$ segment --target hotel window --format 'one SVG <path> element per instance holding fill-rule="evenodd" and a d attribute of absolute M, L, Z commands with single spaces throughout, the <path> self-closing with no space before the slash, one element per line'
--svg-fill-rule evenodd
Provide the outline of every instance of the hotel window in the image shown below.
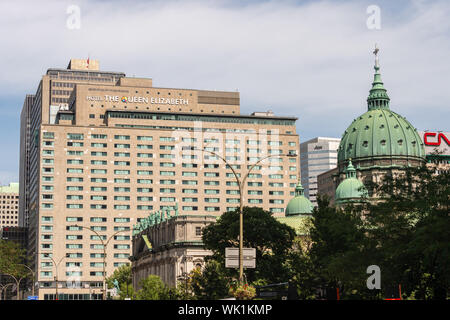
<path fill-rule="evenodd" d="M 227 198 L 226 201 L 228 203 L 238 203 L 240 202 L 238 198 Z"/>
<path fill-rule="evenodd" d="M 67 135 L 67 139 L 74 140 L 82 140 L 84 139 L 84 135 L 83 134 L 69 133 Z"/>
<path fill-rule="evenodd" d="M 107 220 L 107 218 L 105 217 L 91 217 L 90 220 L 90 222 L 97 222 L 95 223 L 102 222 L 106 222 Z"/>
<path fill-rule="evenodd" d="M 193 163 L 182 163 L 182 167 L 185 168 L 197 168 L 197 164 Z"/>
<path fill-rule="evenodd" d="M 269 178 L 272 179 L 283 179 L 283 175 L 281 174 L 269 174 Z"/>
<path fill-rule="evenodd" d="M 196 206 L 183 206 L 182 209 L 184 211 L 197 211 L 198 209 L 198 207 Z"/>
<path fill-rule="evenodd" d="M 142 201 L 144 202 L 153 201 L 153 197 L 145 196 L 138 196 L 137 199 L 137 201 Z"/>
<path fill-rule="evenodd" d="M 182 201 L 185 202 L 198 202 L 198 198 L 194 198 L 190 197 L 188 198 L 182 198 Z"/>
<path fill-rule="evenodd" d="M 84 143 L 82 142 L 74 142 L 68 141 L 67 144 L 67 146 L 72 147 L 83 147 L 84 145 Z"/>
<path fill-rule="evenodd" d="M 107 227 L 105 226 L 91 226 L 90 229 L 94 231 L 98 231 L 103 232 L 107 230 Z"/>
<path fill-rule="evenodd" d="M 122 152 L 115 152 L 114 155 L 116 157 L 130 157 L 130 153 Z"/>
<path fill-rule="evenodd" d="M 130 209 L 130 205 L 114 205 L 114 209 L 117 210 L 128 210 Z"/>
<path fill-rule="evenodd" d="M 206 206 L 205 209 L 205 211 L 210 212 L 216 211 L 220 211 L 220 207 L 216 207 Z"/>
<path fill-rule="evenodd" d="M 137 147 L 137 149 L 153 149 L 153 146 L 151 145 L 144 145 L 138 144 Z"/>
<path fill-rule="evenodd" d="M 153 137 L 151 136 L 137 136 L 137 140 L 140 141 L 152 141 L 153 139 Z"/>
<path fill-rule="evenodd" d="M 119 223 L 125 223 L 130 222 L 130 218 L 114 218 L 114 222 Z"/>
<path fill-rule="evenodd" d="M 82 240 L 82 235 L 66 235 L 66 240 Z"/>
<path fill-rule="evenodd" d="M 82 165 L 83 164 L 83 160 L 77 159 L 68 159 L 67 162 L 67 164 L 78 164 Z"/>
<path fill-rule="evenodd" d="M 137 192 L 142 193 L 148 193 L 153 192 L 153 189 L 151 188 L 137 188 Z"/>
<path fill-rule="evenodd" d="M 79 168 L 67 168 L 67 173 L 83 173 L 83 169 Z"/>
<path fill-rule="evenodd" d="M 53 222 L 53 217 L 51 216 L 43 216 L 42 218 L 42 222 Z"/>
<path fill-rule="evenodd" d="M 176 140 L 175 137 L 160 137 L 159 141 L 160 140 L 162 142 L 174 142 Z"/>
<path fill-rule="evenodd" d="M 91 147 L 100 148 L 105 148 L 107 147 L 107 143 L 91 143 Z"/>
<path fill-rule="evenodd" d="M 66 199 L 69 200 L 81 200 L 83 199 L 83 195 L 66 195 Z"/>
<path fill-rule="evenodd" d="M 137 153 L 137 157 L 142 158 L 153 158 L 153 154 L 151 153 Z M 173 157 L 170 158 L 174 158 L 174 154 Z"/>
<path fill-rule="evenodd" d="M 296 143 L 294 142 L 289 142 L 288 145 L 291 146 L 296 146 Z"/>
<path fill-rule="evenodd" d="M 205 194 L 219 194 L 220 192 L 219 190 L 215 189 L 206 189 L 204 190 Z"/>
<path fill-rule="evenodd" d="M 114 187 L 114 192 L 130 192 L 130 188 L 128 187 Z"/>
<path fill-rule="evenodd" d="M 283 204 L 284 202 L 284 200 L 280 199 L 271 199 L 270 198 L 269 203 L 274 204 Z"/>
<path fill-rule="evenodd" d="M 251 195 L 262 195 L 263 192 L 260 190 L 248 190 L 248 194 Z"/>
<path fill-rule="evenodd" d="M 107 200 L 107 196 L 99 195 L 91 195 L 90 198 L 91 200 L 98 201 L 103 201 Z"/>
<path fill-rule="evenodd" d="M 284 187 L 284 183 L 277 183 L 269 182 L 269 186 L 272 187 Z"/>
<path fill-rule="evenodd" d="M 205 198 L 205 200 L 204 198 L 205 202 L 210 203 L 217 203 L 219 202 L 219 198 Z"/>
<path fill-rule="evenodd" d="M 198 193 L 198 190 L 196 189 L 182 189 L 182 193 L 194 194 Z"/>
<path fill-rule="evenodd" d="M 130 174 L 130 170 L 114 170 L 114 174 L 119 175 L 128 175 Z"/>
<path fill-rule="evenodd" d="M 130 166 L 130 161 L 114 161 L 114 165 L 121 166 Z"/>
<path fill-rule="evenodd" d="M 126 244 L 115 244 L 114 247 L 114 249 L 118 249 L 123 250 L 130 249 L 130 245 Z"/>
<path fill-rule="evenodd" d="M 66 244 L 66 249 L 82 249 L 83 245 L 81 244 Z"/>
<path fill-rule="evenodd" d="M 93 134 L 90 136 L 94 139 L 106 139 L 107 137 L 107 135 L 103 134 Z"/>
<path fill-rule="evenodd" d="M 52 150 L 43 150 L 42 153 L 44 155 L 49 155 L 53 156 L 54 155 L 54 151 Z"/>
<path fill-rule="evenodd" d="M 81 186 L 67 186 L 66 189 L 68 191 L 83 191 L 83 187 Z"/>
<path fill-rule="evenodd" d="M 44 182 L 52 182 L 54 181 L 54 177 L 48 176 L 44 176 L 42 177 Z"/>
<path fill-rule="evenodd" d="M 199 183 L 195 180 L 182 180 L 182 184 L 185 185 L 196 185 Z M 205 183 L 206 185 L 206 182 Z"/>
<path fill-rule="evenodd" d="M 43 144 L 45 146 L 54 146 L 54 142 L 52 141 L 44 141 Z"/>
<path fill-rule="evenodd" d="M 160 201 L 163 202 L 173 202 L 175 201 L 175 197 L 160 197 Z"/>
<path fill-rule="evenodd" d="M 91 186 L 90 190 L 96 192 L 105 192 L 107 191 L 107 187 L 95 187 Z"/>
<path fill-rule="evenodd" d="M 44 231 L 48 232 L 49 231 L 53 231 L 53 226 L 51 226 L 43 225 L 42 227 L 41 225 L 41 230 Z"/>
<path fill-rule="evenodd" d="M 89 118 L 91 119 L 95 118 L 95 114 L 89 114 Z"/>
<path fill-rule="evenodd" d="M 83 208 L 83 204 L 66 204 L 66 208 L 69 209 L 81 209 Z"/>
<path fill-rule="evenodd" d="M 284 195 L 284 191 L 269 191 L 269 195 Z"/>
<path fill-rule="evenodd" d="M 153 206 L 151 205 L 137 205 L 137 210 L 153 210 Z"/>
<path fill-rule="evenodd" d="M 54 133 L 52 132 L 43 132 L 43 138 L 46 139 L 54 139 Z"/>
<path fill-rule="evenodd" d="M 283 213 L 284 211 L 284 209 L 282 208 L 270 208 L 270 212 L 275 213 Z"/>
<path fill-rule="evenodd" d="M 152 184 L 153 182 L 153 180 L 149 179 L 137 179 L 137 183 L 140 184 Z"/>
<path fill-rule="evenodd" d="M 117 148 L 124 148 L 128 149 L 130 148 L 130 144 L 114 144 L 114 147 Z"/>
<path fill-rule="evenodd" d="M 114 178 L 114 183 L 130 183 L 130 179 L 128 178 Z M 138 182 L 139 184 L 139 179 Z"/>
<path fill-rule="evenodd" d="M 53 209 L 53 204 L 45 203 L 43 203 L 42 206 L 43 209 Z"/>
<path fill-rule="evenodd" d="M 119 140 L 130 140 L 130 136 L 126 135 L 116 135 L 115 134 L 114 139 Z"/>
<path fill-rule="evenodd" d="M 91 204 L 90 207 L 90 209 L 95 209 L 93 210 L 100 209 L 107 209 L 107 205 L 103 204 Z"/>
<path fill-rule="evenodd" d="M 107 161 L 105 160 L 91 160 L 91 164 L 94 165 L 107 165 Z"/>
<path fill-rule="evenodd" d="M 263 185 L 262 182 L 249 182 L 246 184 L 250 187 L 261 187 Z"/>
<path fill-rule="evenodd" d="M 137 170 L 137 174 L 140 175 L 152 175 L 153 173 L 153 171 L 143 170 Z"/>
<path fill-rule="evenodd" d="M 107 152 L 100 152 L 92 151 L 91 154 L 91 156 L 107 156 Z"/>
<path fill-rule="evenodd" d="M 91 182 L 96 183 L 105 183 L 107 182 L 107 178 L 91 178 Z"/>
<path fill-rule="evenodd" d="M 137 162 L 137 166 L 146 167 L 153 166 L 153 162 Z"/>
<path fill-rule="evenodd" d="M 263 203 L 263 200 L 261 199 L 248 199 L 248 203 L 253 204 L 259 204 Z"/>
<path fill-rule="evenodd" d="M 240 194 L 239 190 L 226 190 L 226 194 L 240 195 L 238 194 Z"/>

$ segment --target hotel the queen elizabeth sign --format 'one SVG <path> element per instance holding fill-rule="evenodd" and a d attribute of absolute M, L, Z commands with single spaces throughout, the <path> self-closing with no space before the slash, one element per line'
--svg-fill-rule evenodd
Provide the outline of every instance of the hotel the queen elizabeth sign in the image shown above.
<path fill-rule="evenodd" d="M 105 95 L 103 96 L 86 96 L 86 100 L 91 101 L 119 102 L 126 103 L 131 103 L 152 104 L 157 104 L 180 105 L 189 105 L 189 99 L 177 98 L 155 97 L 129 96 Z"/>

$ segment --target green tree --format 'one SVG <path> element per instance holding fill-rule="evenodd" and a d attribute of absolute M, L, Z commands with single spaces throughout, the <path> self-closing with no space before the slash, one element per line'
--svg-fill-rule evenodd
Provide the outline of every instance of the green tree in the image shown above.
<path fill-rule="evenodd" d="M 434 169 L 425 166 L 417 168 L 406 168 L 403 173 L 395 176 L 386 176 L 381 184 L 371 184 L 370 186 L 381 199 L 376 203 L 369 205 L 367 219 L 369 237 L 374 243 L 379 263 L 385 283 L 392 285 L 402 284 L 404 294 L 419 299 L 445 299 L 448 295 L 448 289 L 450 285 L 450 277 L 448 273 L 450 266 L 450 172 L 442 171 L 438 176 Z"/>
<path fill-rule="evenodd" d="M 137 300 L 168 300 L 175 297 L 172 290 L 165 285 L 159 276 L 155 275 L 150 275 L 145 279 L 141 280 L 140 283 L 141 289 L 137 291 L 135 296 Z"/>
<path fill-rule="evenodd" d="M 26 253 L 25 249 L 22 249 L 18 243 L 11 241 L 0 240 L 0 273 L 11 274 L 17 278 L 22 277 L 28 273 L 27 269 L 20 264 L 26 263 Z"/>
<path fill-rule="evenodd" d="M 191 289 L 196 299 L 203 300 L 215 300 L 224 298 L 228 296 L 230 280 L 227 275 L 222 265 L 217 260 L 208 260 L 203 269 L 197 268 L 192 271 L 190 277 L 190 281 L 189 281 Z"/>
<path fill-rule="evenodd" d="M 249 284 L 257 280 L 263 280 L 269 283 L 273 283 L 287 281 L 290 276 L 289 267 L 287 262 L 289 253 L 295 238 L 295 230 L 288 226 L 276 220 L 271 213 L 260 208 L 254 207 L 244 207 L 243 211 L 244 231 L 243 245 L 246 247 L 256 248 L 256 269 L 246 269 L 245 274 Z M 239 210 L 237 210 L 226 212 L 221 215 L 217 222 L 206 227 L 203 231 L 203 240 L 206 248 L 213 251 L 212 257 L 207 257 L 207 260 L 215 260 L 218 264 L 218 268 L 223 276 L 230 278 L 238 278 L 238 269 L 225 269 L 225 247 L 238 247 L 239 243 L 238 239 L 239 233 Z"/>
<path fill-rule="evenodd" d="M 112 275 L 106 279 L 107 286 L 111 289 L 115 287 L 114 284 L 115 279 L 118 282 L 120 290 L 119 296 L 121 300 L 122 300 L 128 297 L 133 297 L 134 291 L 132 285 L 132 280 L 131 265 L 124 265 L 116 269 L 115 269 Z"/>

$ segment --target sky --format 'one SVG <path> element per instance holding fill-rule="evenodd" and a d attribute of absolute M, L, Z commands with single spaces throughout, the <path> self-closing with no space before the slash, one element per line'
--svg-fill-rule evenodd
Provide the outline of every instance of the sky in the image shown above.
<path fill-rule="evenodd" d="M 317 136 L 340 137 L 353 119 L 367 110 L 366 100 L 373 80 L 374 44 L 378 44 L 382 78 L 391 100 L 391 109 L 405 117 L 419 130 L 436 130 L 449 131 L 448 121 L 450 114 L 450 0 L 400 0 L 282 1 L 193 1 L 146 1 L 142 0 L 88 1 L 65 0 L 0 1 L 0 23 L 0 133 L 3 138 L 0 142 L 0 186 L 19 179 L 20 114 L 25 95 L 35 93 L 40 79 L 48 68 L 66 68 L 70 58 L 87 58 L 100 60 L 100 70 L 125 72 L 129 76 L 152 78 L 155 87 L 234 91 L 240 92 L 242 114 L 272 110 L 277 116 L 298 116 L 297 131 L 302 142 Z"/>

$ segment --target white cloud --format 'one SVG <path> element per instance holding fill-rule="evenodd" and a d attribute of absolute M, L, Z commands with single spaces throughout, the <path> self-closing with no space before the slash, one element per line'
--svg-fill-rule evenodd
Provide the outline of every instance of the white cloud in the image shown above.
<path fill-rule="evenodd" d="M 89 57 L 100 60 L 102 70 L 126 72 L 128 76 L 152 77 L 156 86 L 227 90 L 239 89 L 241 93 L 241 108 L 243 113 L 271 109 L 278 114 L 299 116 L 298 131 L 302 139 L 320 135 L 340 136 L 352 119 L 366 110 L 366 100 L 372 79 L 373 58 L 371 51 L 375 42 L 379 43 L 382 76 L 392 102 L 392 109 L 407 117 L 416 127 L 426 129 L 433 124 L 438 129 L 448 130 L 444 119 L 449 116 L 449 102 L 450 57 L 450 4 L 446 1 L 414 2 L 408 7 L 396 9 L 401 20 L 385 6 L 381 6 L 382 30 L 368 30 L 366 26 L 366 5 L 356 1 L 339 2 L 309 2 L 301 5 L 290 2 L 270 1 L 239 6 L 228 2 L 170 1 L 77 2 L 81 9 L 81 30 L 66 29 L 66 8 L 73 2 L 47 1 L 0 3 L 0 12 L 8 12 L 0 23 L 3 41 L 0 59 L 3 63 L 0 78 L 0 95 L 34 93 L 39 77 L 50 67 L 66 67 L 69 57 Z M 427 111 L 432 108 L 439 110 L 437 115 Z"/>

